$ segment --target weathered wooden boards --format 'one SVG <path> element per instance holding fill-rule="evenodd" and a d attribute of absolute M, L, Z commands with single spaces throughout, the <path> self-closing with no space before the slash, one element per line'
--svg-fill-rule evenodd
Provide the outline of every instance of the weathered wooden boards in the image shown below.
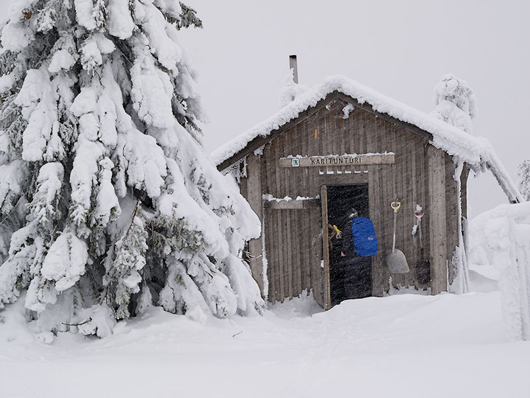
<path fill-rule="evenodd" d="M 458 195 L 453 163 L 449 156 L 429 144 L 429 135 L 417 128 L 378 114 L 365 106 L 356 106 L 347 119 L 332 115 L 325 103 L 334 100 L 332 96 L 273 133 L 258 151 L 247 155 L 247 178 L 241 182 L 242 191 L 264 224 L 262 238 L 250 243 L 252 273 L 271 302 L 298 296 L 304 291 L 311 291 L 319 304 L 328 308 L 329 296 L 329 263 L 327 267 L 326 213 L 322 189 L 324 185 L 345 185 L 368 184 L 370 216 L 375 228 L 380 246 L 380 253 L 372 258 L 373 295 L 382 296 L 388 291 L 390 279 L 395 286 L 430 287 L 433 295 L 445 290 L 453 275 L 448 270 L 456 242 L 458 226 Z M 384 261 L 384 253 L 392 248 L 393 216 L 390 202 L 400 200 L 403 205 L 398 214 L 396 238 L 396 247 L 403 251 L 411 269 L 410 274 L 391 275 Z M 432 282 L 418 282 L 416 267 L 423 260 L 430 260 Z M 414 211 L 419 204 L 426 211 L 422 221 L 422 246 L 418 234 L 411 233 L 416 222 Z M 463 181 L 463 216 L 466 212 L 465 181 Z M 263 273 L 265 264 L 267 273 L 265 279 Z M 353 154 L 341 156 L 335 154 Z"/>

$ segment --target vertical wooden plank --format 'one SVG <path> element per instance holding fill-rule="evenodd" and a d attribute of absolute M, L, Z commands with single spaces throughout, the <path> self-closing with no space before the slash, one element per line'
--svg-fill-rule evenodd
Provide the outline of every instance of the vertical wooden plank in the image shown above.
<path fill-rule="evenodd" d="M 408 210 L 409 202 L 408 204 L 405 189 L 405 183 L 404 179 L 405 175 L 406 152 L 404 147 L 404 143 L 399 141 L 399 135 L 398 126 L 392 124 L 392 134 L 394 138 L 394 144 L 395 152 L 399 152 L 399 162 L 397 162 L 394 175 L 395 183 L 395 195 L 401 202 L 402 206 L 398 214 L 398 221 L 397 230 L 399 245 L 399 249 L 404 253 L 408 264 L 411 260 L 410 255 L 410 247 L 407 243 L 406 237 L 409 230 L 408 223 L 409 217 Z M 410 272 L 405 274 L 399 274 L 397 280 L 402 287 L 407 287 L 410 274 Z"/>
<path fill-rule="evenodd" d="M 296 210 L 291 212 L 291 237 L 290 241 L 291 253 L 291 260 L 293 284 L 292 297 L 298 297 L 301 292 L 301 269 L 303 265 L 300 259 L 303 248 L 300 242 L 299 236 L 301 233 L 300 229 L 301 227 L 299 213 L 303 210 Z M 303 170 L 294 170 L 292 171 L 289 184 L 292 186 L 292 196 L 294 200 L 299 196 L 303 196 L 302 191 L 302 184 Z M 298 155 L 302 155 L 302 150 L 301 137 L 299 125 L 293 127 L 291 133 L 291 147 L 294 156 Z"/>
<path fill-rule="evenodd" d="M 306 210 L 303 210 L 299 218 L 300 233 L 298 234 L 300 251 L 300 271 L 301 285 L 300 290 L 302 291 L 310 288 L 310 280 L 309 282 L 310 273 L 309 252 L 311 243 L 311 237 L 309 229 L 308 215 Z M 308 155 L 307 133 L 304 127 L 306 123 L 300 123 L 297 127 L 299 134 L 299 140 L 301 147 L 301 155 L 306 156 Z M 301 172 L 301 183 L 301 197 L 307 197 L 311 196 L 308 190 L 308 168 L 304 168 Z"/>
<path fill-rule="evenodd" d="M 272 249 L 273 227 L 274 224 L 271 218 L 271 211 L 264 206 L 263 214 L 264 224 L 262 228 L 265 242 L 265 254 L 267 261 L 267 268 L 268 298 L 269 301 L 274 304 L 276 300 L 276 288 L 274 266 L 275 266 Z M 272 193 L 273 174 L 271 162 L 272 156 L 272 146 L 270 143 L 263 148 L 262 175 L 262 195 Z"/>
<path fill-rule="evenodd" d="M 271 289 L 270 276 L 268 257 L 269 249 L 267 245 L 269 226 L 266 211 L 263 205 L 263 194 L 267 192 L 268 180 L 268 165 L 266 153 L 269 145 L 265 145 L 262 149 L 262 154 L 260 157 L 260 165 L 259 169 L 261 185 L 261 197 L 260 197 L 262 209 L 262 220 L 261 218 L 262 226 L 261 231 L 262 258 L 261 256 L 263 279 L 263 288 L 262 293 L 263 297 L 270 301 L 271 294 L 270 293 Z"/>
<path fill-rule="evenodd" d="M 429 183 L 430 179 L 428 175 L 428 140 L 422 139 L 417 152 L 417 169 L 419 185 L 418 196 L 418 200 L 424 211 L 424 215 L 421 221 L 423 253 L 423 260 L 429 261 L 431 257 L 430 245 L 431 239 L 430 221 L 431 217 L 431 205 L 428 199 L 430 196 L 430 188 Z M 422 287 L 427 288 L 431 287 L 430 276 L 428 275 L 424 275 L 426 282 Z M 430 268 L 428 272 L 430 273 Z"/>
<path fill-rule="evenodd" d="M 447 248 L 448 270 L 448 283 L 450 284 L 454 281 L 455 271 L 452 263 L 453 255 L 458 244 L 458 231 L 460 220 L 459 222 L 458 205 L 458 182 L 454 179 L 455 169 L 455 165 L 451 157 L 446 152 L 444 155 L 446 177 L 446 202 Z"/>
<path fill-rule="evenodd" d="M 412 230 L 414 218 L 414 207 L 411 190 L 412 181 L 411 170 L 411 152 L 413 152 L 413 145 L 415 137 L 398 126 L 395 126 L 396 134 L 396 149 L 402 152 L 402 159 L 399 180 L 401 185 L 401 189 L 398 193 L 402 198 L 403 205 L 402 224 L 401 228 L 402 232 L 402 250 L 406 257 L 409 266 L 410 272 L 404 275 L 404 286 L 414 286 L 415 278 L 415 266 L 412 234 Z"/>
<path fill-rule="evenodd" d="M 410 196 L 411 200 L 411 209 L 414 215 L 414 212 L 418 203 L 417 192 L 418 188 L 416 160 L 418 142 L 418 138 L 414 137 L 410 153 L 410 174 L 411 192 Z M 416 234 L 411 238 L 412 242 L 412 265 L 411 272 L 413 276 L 413 284 L 416 289 L 422 288 L 417 280 L 417 266 L 420 260 L 419 231 L 416 229 Z M 413 225 L 417 225 L 415 216 L 413 220 Z"/>
<path fill-rule="evenodd" d="M 462 210 L 461 210 L 463 219 L 464 217 L 466 220 L 468 216 L 467 211 L 468 213 L 467 204 L 467 184 L 468 180 L 469 172 L 467 164 L 465 164 L 463 168 L 462 174 L 461 177 L 461 198 Z"/>
<path fill-rule="evenodd" d="M 392 138 L 392 151 L 396 153 L 396 162 L 392 168 L 393 173 L 392 174 L 393 197 L 401 202 L 401 207 L 397 214 L 396 237 L 396 248 L 400 249 L 406 257 L 403 239 L 404 233 L 404 225 L 406 204 L 404 203 L 404 199 L 402 191 L 402 179 L 404 156 L 402 149 L 398 142 L 396 135 L 395 126 L 385 121 L 385 125 L 388 125 L 387 130 Z M 393 275 L 393 281 L 396 287 L 402 286 L 406 286 L 406 274 Z"/>
<path fill-rule="evenodd" d="M 301 286 L 301 267 L 302 269 L 301 257 L 302 245 L 300 245 L 300 235 L 304 235 L 301 229 L 301 218 L 300 216 L 303 210 L 293 210 L 291 216 L 292 225 L 291 230 L 292 230 L 291 245 L 292 248 L 291 259 L 293 270 L 293 289 L 292 296 L 297 298 L 300 294 L 302 289 Z"/>
<path fill-rule="evenodd" d="M 278 209 L 273 210 L 275 217 L 275 245 L 273 249 L 275 253 L 275 258 L 277 262 L 277 266 L 276 268 L 278 281 L 277 284 L 278 289 L 277 292 L 277 300 L 283 303 L 285 298 L 284 269 L 282 244 L 283 240 L 282 238 L 283 232 L 282 218 L 281 215 L 282 210 Z"/>
<path fill-rule="evenodd" d="M 290 210 L 281 210 L 282 220 L 282 229 L 283 239 L 279 247 L 282 253 L 282 261 L 284 269 L 284 296 L 290 299 L 293 297 L 293 265 L 291 255 L 293 250 L 298 250 L 298 247 L 292 247 L 291 234 L 292 223 Z M 294 173 L 298 171 L 290 168 L 281 168 L 280 191 L 278 197 L 282 198 L 287 196 L 292 198 L 295 188 L 293 179 Z M 287 131 L 279 137 L 279 157 L 285 157 L 291 155 L 296 155 L 292 143 L 293 139 L 292 134 L 292 129 Z"/>
<path fill-rule="evenodd" d="M 248 178 L 246 177 L 241 177 L 240 181 L 239 182 L 239 188 L 240 192 L 243 197 L 248 198 L 248 187 L 247 189 L 248 182 Z"/>
<path fill-rule="evenodd" d="M 351 120 L 351 115 L 349 118 L 345 119 L 341 118 L 337 118 L 336 130 L 339 135 L 340 139 L 340 143 L 338 151 L 338 154 L 341 155 L 347 153 L 346 145 L 348 137 L 347 134 L 349 124 Z M 340 167 L 341 171 L 344 172 L 344 167 Z"/>
<path fill-rule="evenodd" d="M 266 273 L 263 278 L 266 278 L 267 296 L 268 301 L 272 302 L 274 301 L 273 296 L 271 293 L 273 287 L 271 281 L 271 266 L 269 258 L 270 256 L 270 251 L 268 237 L 270 226 L 267 209 L 264 205 L 263 199 L 263 195 L 267 193 L 269 189 L 269 164 L 268 159 L 271 158 L 267 155 L 271 145 L 266 144 L 263 148 L 263 152 L 261 166 L 261 184 L 263 213 L 262 214 L 263 218 L 262 231 L 262 236 L 264 252 L 264 259 L 261 260 L 266 262 Z"/>
<path fill-rule="evenodd" d="M 417 136 L 410 135 L 410 145 L 406 145 L 407 155 L 407 174 L 405 177 L 405 181 L 407 185 L 407 200 L 409 204 L 407 217 L 408 229 L 406 232 L 407 244 L 409 248 L 410 257 L 409 261 L 410 273 L 408 277 L 408 283 L 413 287 L 418 288 L 416 275 L 417 275 L 416 269 L 419 261 L 418 256 L 417 244 L 418 236 L 417 230 L 415 236 L 412 235 L 412 230 L 416 224 L 416 219 L 414 215 L 414 212 L 416 208 L 416 176 L 415 172 L 416 168 L 416 152 Z M 402 130 L 402 134 L 406 137 L 406 131 Z"/>
<path fill-rule="evenodd" d="M 345 153 L 344 149 L 345 143 L 345 137 L 344 130 L 346 122 L 343 118 L 339 117 L 333 121 L 332 127 L 334 131 L 335 142 L 336 141 L 335 145 L 334 154 L 341 155 Z M 335 172 L 337 175 L 341 175 L 344 173 L 345 167 L 341 166 L 342 167 L 335 167 Z"/>
<path fill-rule="evenodd" d="M 331 307 L 330 284 L 330 275 L 329 270 L 330 266 L 329 257 L 329 246 L 327 229 L 328 221 L 327 191 L 326 185 L 322 185 L 321 190 L 322 216 L 322 230 L 323 232 L 322 237 L 324 268 L 324 308 L 328 311 Z"/>
<path fill-rule="evenodd" d="M 300 264 L 300 293 L 309 288 L 309 274 L 310 276 L 309 267 L 309 255 L 311 237 L 309 231 L 307 220 L 308 216 L 307 210 L 300 210 L 298 218 L 298 224 L 300 229 L 298 235 L 298 239 L 300 250 L 300 254 L 299 258 Z"/>
<path fill-rule="evenodd" d="M 274 258 L 274 246 L 272 245 L 273 239 L 273 232 L 274 221 L 272 215 L 272 210 L 265 208 L 264 214 L 265 230 L 265 244 L 267 260 L 267 276 L 269 289 L 268 292 L 268 298 L 271 303 L 275 305 L 277 294 L 276 271 L 276 264 Z"/>
<path fill-rule="evenodd" d="M 323 277 L 322 256 L 323 251 L 322 244 L 323 241 L 321 233 L 322 231 L 321 227 L 322 223 L 321 212 L 318 208 L 316 209 L 311 209 L 311 216 L 310 216 L 312 228 L 311 229 L 311 233 L 313 237 L 312 242 L 311 255 L 312 259 L 311 264 L 311 282 L 314 299 L 323 309 L 325 305 L 324 300 Z"/>
<path fill-rule="evenodd" d="M 358 144 L 357 153 L 370 153 L 371 151 L 367 151 L 367 138 L 363 131 L 363 126 L 359 124 L 358 120 L 356 124 L 355 122 L 356 132 L 357 142 Z"/>
<path fill-rule="evenodd" d="M 381 168 L 381 188 L 382 198 L 381 211 L 383 215 L 382 225 L 383 235 L 383 241 L 385 253 L 392 250 L 393 234 L 393 219 L 394 215 L 391 206 L 391 202 L 395 200 L 395 197 L 393 183 L 393 173 L 394 165 Z M 391 138 L 384 130 L 381 120 L 377 117 L 375 119 L 378 132 L 378 146 L 382 149 L 378 152 L 391 151 L 395 152 Z M 383 288 L 385 292 L 388 291 L 390 274 L 385 260 L 385 265 L 383 269 Z M 394 275 L 392 275 L 394 282 L 395 280 Z"/>
<path fill-rule="evenodd" d="M 281 244 L 283 254 L 284 264 L 284 276 L 286 287 L 285 296 L 292 300 L 293 297 L 293 269 L 292 254 L 294 251 L 298 251 L 298 247 L 293 247 L 291 238 L 292 234 L 292 219 L 291 215 L 293 210 L 281 210 L 284 216 L 283 227 L 283 231 L 285 238 Z"/>
<path fill-rule="evenodd" d="M 247 158 L 247 172 L 248 176 L 247 183 L 247 199 L 251 208 L 256 214 L 262 223 L 264 222 L 263 218 L 261 182 L 261 160 L 259 156 L 249 155 Z M 262 240 L 261 237 L 257 239 L 253 239 L 249 242 L 250 260 L 250 264 L 252 275 L 258 284 L 263 297 L 265 295 L 264 288 L 264 280 L 262 256 L 263 250 Z"/>
<path fill-rule="evenodd" d="M 383 256 L 381 243 L 382 239 L 381 230 L 381 198 L 379 186 L 380 165 L 374 165 L 369 168 L 368 178 L 369 200 L 369 218 L 372 220 L 379 243 L 379 251 L 377 255 L 372 258 L 372 295 L 380 297 L 383 296 L 383 292 L 381 280 L 382 278 L 382 260 Z M 365 112 L 357 108 L 354 113 L 357 123 L 358 128 L 357 130 L 359 134 L 365 137 L 366 146 L 368 154 L 377 152 L 376 137 L 365 126 Z"/>
<path fill-rule="evenodd" d="M 430 216 L 430 236 L 431 258 L 431 294 L 435 295 L 447 290 L 447 262 L 446 239 L 446 222 L 445 189 L 445 171 L 444 152 L 429 144 L 428 150 L 429 172 L 429 200 L 431 212 Z"/>
<path fill-rule="evenodd" d="M 309 233 L 311 237 L 311 246 L 309 251 L 310 255 L 309 268 L 310 272 L 309 279 L 309 284 L 315 299 L 320 306 L 324 307 L 324 299 L 322 285 L 322 279 L 323 271 L 321 267 L 321 261 L 322 251 L 321 244 L 322 240 L 321 235 L 321 211 L 312 208 L 309 212 Z M 310 156 L 320 154 L 319 142 L 322 138 L 322 134 L 318 130 L 318 115 L 314 115 L 311 119 L 307 121 L 307 128 L 308 150 Z M 308 172 L 308 190 L 311 196 L 315 196 L 320 195 L 320 184 L 318 180 L 319 168 L 311 168 Z M 314 133 L 317 129 L 317 134 Z"/>
<path fill-rule="evenodd" d="M 285 297 L 284 282 L 284 266 L 282 252 L 283 234 L 283 230 L 281 210 L 271 210 L 275 217 L 273 232 L 274 243 L 273 247 L 274 253 L 274 259 L 276 264 L 275 269 L 277 273 L 277 292 L 276 299 L 283 303 Z M 280 143 L 278 139 L 272 140 L 273 149 L 273 153 L 272 161 L 274 165 L 274 188 L 271 193 L 276 199 L 281 193 L 281 182 L 282 178 L 281 171 L 278 165 L 278 160 L 280 157 Z"/>
<path fill-rule="evenodd" d="M 360 133 L 359 129 L 359 125 L 362 123 L 361 119 L 365 113 L 363 110 L 360 115 L 355 113 L 351 114 L 349 119 L 347 119 L 348 133 L 347 131 L 348 136 L 346 141 L 348 146 L 346 153 L 351 154 L 359 152 L 359 148 L 356 147 L 356 143 L 357 137 Z M 355 169 L 351 166 L 345 166 L 345 173 L 353 173 Z"/>
<path fill-rule="evenodd" d="M 417 196 L 417 201 L 424 211 L 424 215 L 421 221 L 421 228 L 422 236 L 421 243 L 419 240 L 419 258 L 422 260 L 427 262 L 430 258 L 430 253 L 429 249 L 430 245 L 430 213 L 430 205 L 427 201 L 428 193 L 429 189 L 428 178 L 425 172 L 426 154 L 426 148 L 423 140 L 417 144 L 416 158 L 417 178 L 416 176 L 418 189 Z M 424 280 L 420 287 L 427 289 L 430 285 L 430 278 L 428 274 L 431 271 L 426 269 L 421 273 Z"/>

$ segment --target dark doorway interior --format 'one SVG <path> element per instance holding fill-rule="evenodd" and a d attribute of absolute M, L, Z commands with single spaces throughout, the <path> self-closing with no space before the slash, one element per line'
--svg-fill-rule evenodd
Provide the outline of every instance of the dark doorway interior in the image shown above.
<path fill-rule="evenodd" d="M 372 295 L 372 262 L 371 257 L 360 257 L 352 251 L 342 251 L 344 241 L 333 234 L 334 230 L 330 229 L 330 252 L 330 286 L 331 304 L 336 305 L 344 300 L 368 297 Z M 358 216 L 369 218 L 368 184 L 350 185 L 327 186 L 328 210 L 328 221 L 330 225 L 335 225 L 342 232 L 345 227 L 350 228 L 351 224 L 347 222 L 347 217 L 353 208 L 358 212 Z M 341 252 L 345 253 L 343 257 Z"/>

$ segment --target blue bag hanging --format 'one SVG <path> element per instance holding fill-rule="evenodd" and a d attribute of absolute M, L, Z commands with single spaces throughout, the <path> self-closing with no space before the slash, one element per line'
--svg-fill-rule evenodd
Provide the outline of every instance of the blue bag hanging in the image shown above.
<path fill-rule="evenodd" d="M 355 252 L 360 256 L 364 257 L 377 255 L 378 249 L 378 241 L 376 237 L 375 230 L 373 224 L 368 218 L 359 217 L 352 220 L 352 235 L 354 243 Z"/>

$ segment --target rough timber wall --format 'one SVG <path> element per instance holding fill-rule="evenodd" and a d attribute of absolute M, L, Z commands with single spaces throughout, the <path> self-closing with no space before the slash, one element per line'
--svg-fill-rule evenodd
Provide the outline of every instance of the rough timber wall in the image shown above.
<path fill-rule="evenodd" d="M 428 136 L 416 134 L 367 109 L 355 108 L 348 118 L 336 117 L 324 105 L 333 103 L 334 97 L 328 97 L 328 102 L 317 106 L 313 112 L 300 118 L 274 134 L 275 138 L 264 146 L 260 155 L 249 155 L 255 159 L 247 161 L 248 175 L 260 175 L 260 187 L 245 182 L 242 187 L 252 206 L 263 214 L 265 251 L 267 262 L 268 298 L 272 302 L 298 296 L 303 290 L 312 290 L 316 300 L 323 306 L 322 230 L 321 215 L 318 200 L 322 185 L 345 185 L 369 183 L 370 216 L 378 236 L 380 253 L 373 258 L 373 295 L 382 296 L 389 288 L 389 279 L 396 286 L 429 287 L 429 282 L 421 283 L 417 277 L 422 260 L 431 260 L 431 272 L 439 276 L 447 259 L 451 259 L 455 244 L 458 213 L 453 162 L 443 152 L 428 145 Z M 368 165 L 360 166 L 279 168 L 279 158 L 300 155 L 305 156 L 374 153 L 395 152 L 395 165 Z M 398 213 L 396 237 L 396 247 L 403 251 L 408 261 L 411 272 L 407 274 L 390 274 L 384 260 L 384 253 L 391 249 L 393 229 L 393 211 L 389 204 L 397 199 L 403 205 Z M 426 212 L 422 220 L 423 242 L 423 259 L 418 234 L 413 236 L 412 229 L 416 222 L 414 211 L 419 204 Z M 261 194 L 276 198 L 315 198 L 306 205 L 286 202 L 260 201 Z M 253 268 L 262 268 L 261 253 L 253 253 L 254 257 L 259 257 Z M 447 282 L 447 274 L 437 285 L 436 290 L 443 289 Z M 432 206 L 436 206 L 435 217 L 431 218 Z M 431 253 L 431 245 L 436 245 L 435 252 Z"/>

